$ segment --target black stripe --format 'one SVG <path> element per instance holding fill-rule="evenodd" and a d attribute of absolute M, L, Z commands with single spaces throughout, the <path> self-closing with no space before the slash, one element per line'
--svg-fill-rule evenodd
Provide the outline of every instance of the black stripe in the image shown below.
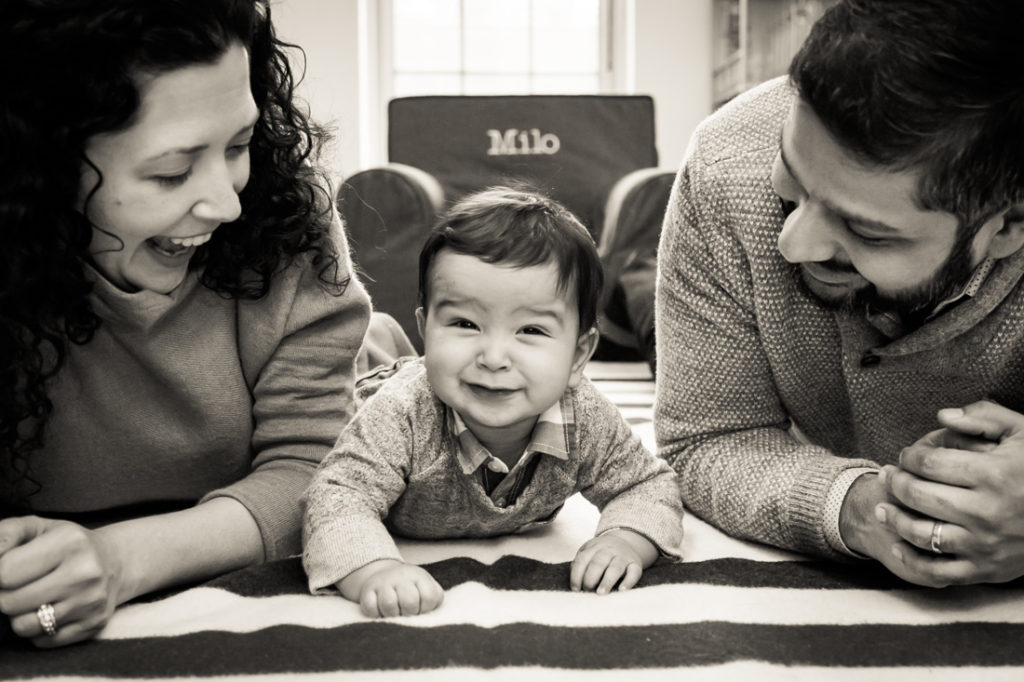
<path fill-rule="evenodd" d="M 752 660 L 791 665 L 860 667 L 867 666 L 1016 666 L 1024 664 L 1024 625 L 1001 623 L 964 623 L 924 626 L 888 625 L 827 626 L 817 625 L 784 626 L 719 622 L 634 627 L 554 627 L 517 623 L 490 628 L 462 625 L 427 628 L 379 622 L 367 622 L 321 630 L 281 625 L 249 634 L 206 632 L 177 637 L 97 642 L 47 651 L 20 648 L 0 655 L 0 679 L 49 675 L 148 676 L 228 675 L 266 673 L 307 673 L 342 670 L 391 670 L 415 668 L 525 666 L 583 669 L 702 666 Z"/>
<path fill-rule="evenodd" d="M 821 589 L 928 590 L 900 580 L 875 561 L 843 564 L 820 561 L 795 561 L 767 562 L 732 558 L 697 562 L 659 563 L 645 570 L 639 587 L 666 584 L 706 584 L 728 586 L 803 589 Z M 510 590 L 568 590 L 569 563 L 552 564 L 517 556 L 506 556 L 489 565 L 467 558 L 455 558 L 424 565 L 445 590 L 471 580 L 493 589 Z M 296 558 L 262 565 L 235 572 L 208 582 L 207 586 L 220 588 L 244 596 L 256 597 L 307 593 L 307 585 L 300 561 Z M 1023 579 L 1002 586 L 1017 589 L 1024 587 Z"/>

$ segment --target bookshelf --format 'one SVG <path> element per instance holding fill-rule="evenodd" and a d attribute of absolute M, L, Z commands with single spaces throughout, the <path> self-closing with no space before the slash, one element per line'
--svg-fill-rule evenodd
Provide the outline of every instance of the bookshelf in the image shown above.
<path fill-rule="evenodd" d="M 716 108 L 738 94 L 761 82 L 785 73 L 793 56 L 806 37 L 811 27 L 824 11 L 839 0 L 713 0 L 712 28 L 713 32 L 713 73 L 712 77 L 713 103 Z"/>

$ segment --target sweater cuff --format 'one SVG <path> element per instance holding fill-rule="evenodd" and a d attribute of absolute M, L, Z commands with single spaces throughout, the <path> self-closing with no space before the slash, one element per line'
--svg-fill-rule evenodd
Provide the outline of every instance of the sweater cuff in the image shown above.
<path fill-rule="evenodd" d="M 668 509 L 659 510 L 657 504 L 652 504 L 647 509 L 639 510 L 635 509 L 629 514 L 620 509 L 612 510 L 606 508 L 599 521 L 595 537 L 616 529 L 626 529 L 637 533 L 649 540 L 658 550 L 660 557 L 676 561 L 681 560 L 681 547 L 683 536 L 682 516 L 674 513 Z"/>
<path fill-rule="evenodd" d="M 870 558 L 850 549 L 842 539 L 840 531 L 840 514 L 843 502 L 850 488 L 859 477 L 866 474 L 878 474 L 878 469 L 864 467 L 845 469 L 836 479 L 829 490 L 826 500 L 823 521 L 824 532 L 829 545 L 835 550 L 849 556 L 864 559 Z"/>
<path fill-rule="evenodd" d="M 209 492 L 199 500 L 200 504 L 214 498 L 223 497 L 234 499 L 245 507 L 254 518 L 263 542 L 265 562 L 297 555 L 301 550 L 302 509 L 300 500 L 311 479 L 315 467 L 314 463 L 301 462 L 295 465 L 255 471 L 232 485 Z"/>
<path fill-rule="evenodd" d="M 307 574 L 309 590 L 314 594 L 327 594 L 336 583 L 357 569 L 379 559 L 403 560 L 393 539 L 379 519 L 360 517 L 343 517 L 325 524 L 314 530 L 306 537 L 303 555 L 303 565 Z"/>

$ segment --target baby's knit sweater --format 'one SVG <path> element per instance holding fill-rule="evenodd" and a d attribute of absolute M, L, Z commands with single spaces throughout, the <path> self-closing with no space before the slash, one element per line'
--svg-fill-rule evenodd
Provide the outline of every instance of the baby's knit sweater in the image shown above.
<path fill-rule="evenodd" d="M 575 423 L 566 460 L 542 453 L 531 480 L 515 502 L 499 507 L 486 493 L 478 475 L 463 473 L 457 458 L 458 440 L 452 432 L 447 408 L 430 389 L 421 358 L 401 368 L 361 407 L 318 470 L 309 489 L 304 534 L 304 563 L 312 592 L 332 585 L 359 567 L 382 558 L 402 559 L 389 532 L 420 539 L 487 537 L 516 532 L 549 521 L 570 495 L 579 492 L 602 511 L 596 533 L 616 528 L 630 528 L 651 540 L 665 556 L 677 557 L 682 537 L 682 509 L 674 474 L 666 463 L 647 451 L 617 408 L 586 379 L 568 393 Z"/>
<path fill-rule="evenodd" d="M 823 520 L 831 486 L 845 469 L 897 462 L 899 451 L 937 427 L 936 411 L 987 398 L 1024 413 L 1024 250 L 998 261 L 977 294 L 940 313 L 914 332 L 889 340 L 861 314 L 831 311 L 797 285 L 797 270 L 778 253 L 777 240 L 785 216 L 770 183 L 770 168 L 778 152 L 781 127 L 795 95 L 785 78 L 772 81 L 734 100 L 702 124 L 695 134 L 674 188 L 662 234 L 656 302 L 658 368 L 655 421 L 659 452 L 678 471 L 683 501 L 691 511 L 729 533 L 802 552 L 838 556 L 826 538 Z M 814 446 L 799 442 L 788 429 L 794 423 Z"/>

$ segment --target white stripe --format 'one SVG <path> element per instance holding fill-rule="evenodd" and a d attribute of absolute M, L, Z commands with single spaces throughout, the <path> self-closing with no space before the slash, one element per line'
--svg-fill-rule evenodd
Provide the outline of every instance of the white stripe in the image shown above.
<path fill-rule="evenodd" d="M 390 682 L 396 680 L 413 680 L 417 682 L 504 682 L 547 682 L 551 680 L 562 682 L 680 682 L 734 682 L 738 680 L 755 680 L 765 682 L 914 682 L 921 679 L 930 682 L 963 682 L 967 680 L 983 680 L 987 682 L 1019 682 L 1021 678 L 1020 668 L 962 667 L 869 667 L 847 668 L 786 666 L 748 661 L 720 665 L 695 667 L 595 670 L 573 670 L 544 668 L 533 666 L 499 668 L 483 670 L 476 668 L 448 668 L 375 671 L 336 671 L 324 673 L 307 673 L 189 677 L 129 678 L 118 677 L 118 682 L 170 682 L 174 681 L 237 682 L 256 680 L 263 682 L 325 682 L 343 679 L 347 682 Z M 41 678 L 53 682 L 111 682 L 109 677 L 62 676 Z"/>
<path fill-rule="evenodd" d="M 477 583 L 464 583 L 449 590 L 440 609 L 424 615 L 393 619 L 404 626 L 426 627 L 465 624 L 487 627 L 526 622 L 556 627 L 598 627 L 678 624 L 718 621 L 737 623 L 791 625 L 815 624 L 832 625 L 880 624 L 929 625 L 963 621 L 1024 623 L 1024 592 L 988 587 L 904 591 L 749 588 L 688 584 L 659 585 L 606 595 L 566 591 L 496 591 Z M 251 599 L 215 588 L 197 588 L 152 604 L 126 605 L 116 612 L 101 637 L 110 639 L 179 635 L 205 630 L 248 632 L 277 625 L 331 628 L 365 621 L 356 604 L 335 596 L 286 595 Z"/>

